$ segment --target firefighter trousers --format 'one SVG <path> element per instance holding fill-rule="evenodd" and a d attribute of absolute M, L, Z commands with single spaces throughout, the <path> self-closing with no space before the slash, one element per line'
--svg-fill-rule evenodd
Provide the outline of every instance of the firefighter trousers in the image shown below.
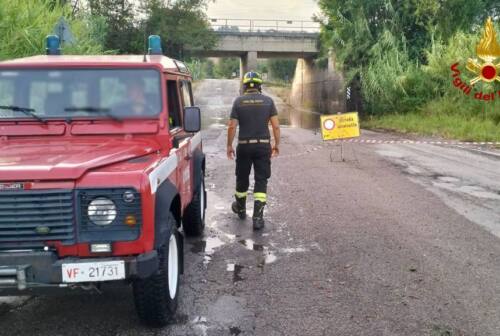
<path fill-rule="evenodd" d="M 249 176 L 253 165 L 255 178 L 254 195 L 255 199 L 266 203 L 267 183 L 271 175 L 271 145 L 267 143 L 258 143 L 254 144 L 239 144 L 236 151 L 236 195 L 240 197 L 245 197 L 249 187 Z"/>

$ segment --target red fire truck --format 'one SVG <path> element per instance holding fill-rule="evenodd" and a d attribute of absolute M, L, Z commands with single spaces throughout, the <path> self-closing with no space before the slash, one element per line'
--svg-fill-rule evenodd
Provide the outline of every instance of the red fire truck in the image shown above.
<path fill-rule="evenodd" d="M 183 271 L 183 234 L 195 236 L 203 233 L 206 204 L 206 194 L 204 182 L 205 158 L 202 149 L 200 109 L 194 106 L 190 73 L 182 62 L 163 56 L 159 36 L 150 36 L 148 55 L 61 56 L 57 36 L 48 36 L 46 55 L 0 62 L 0 295 L 30 295 L 55 289 L 99 288 L 102 283 L 128 283 L 132 285 L 136 308 L 142 322 L 161 327 L 169 322 L 176 311 L 179 293 L 179 276 Z"/>

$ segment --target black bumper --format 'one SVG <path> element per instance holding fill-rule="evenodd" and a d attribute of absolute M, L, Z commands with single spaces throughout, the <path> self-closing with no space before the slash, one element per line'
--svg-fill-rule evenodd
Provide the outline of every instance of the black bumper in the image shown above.
<path fill-rule="evenodd" d="M 125 263 L 125 269 L 126 279 L 146 278 L 154 273 L 158 268 L 158 256 L 156 251 L 151 252 L 132 257 L 75 258 L 74 257 L 59 259 L 55 252 L 26 252 L 0 253 L 0 295 L 21 295 L 25 289 L 59 287 L 63 288 L 78 284 L 63 283 L 62 276 L 62 263 L 86 263 L 94 261 L 110 261 L 123 260 Z"/>

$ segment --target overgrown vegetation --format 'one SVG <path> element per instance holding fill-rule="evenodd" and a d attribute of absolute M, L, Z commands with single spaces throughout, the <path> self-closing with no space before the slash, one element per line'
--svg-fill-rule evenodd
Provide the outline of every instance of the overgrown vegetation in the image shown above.
<path fill-rule="evenodd" d="M 60 18 L 64 17 L 71 27 L 76 43 L 65 46 L 65 51 L 69 53 L 86 54 L 100 54 L 103 50 L 101 37 L 105 31 L 106 25 L 102 18 L 90 16 L 82 12 L 74 14 L 71 5 L 49 0 L 28 0 L 18 1 L 0 0 L 0 60 L 39 54 L 45 50 L 45 37 L 53 32 L 55 26 Z"/>
<path fill-rule="evenodd" d="M 468 82 L 473 76 L 465 67 L 467 59 L 476 57 L 475 47 L 481 37 L 485 20 L 488 16 L 500 17 L 500 5 L 497 0 L 468 1 L 464 0 L 445 1 L 433 0 L 422 1 L 366 0 L 339 1 L 335 0 L 319 0 L 323 15 L 318 18 L 322 23 L 322 40 L 325 54 L 330 47 L 335 51 L 339 65 L 346 75 L 349 85 L 360 88 L 365 113 L 370 119 L 367 125 L 388 127 L 406 131 L 413 131 L 436 134 L 463 139 L 500 140 L 500 99 L 490 102 L 480 101 L 453 86 L 451 65 L 459 61 L 460 76 Z M 493 92 L 495 85 L 478 83 L 474 88 L 475 92 Z"/>
<path fill-rule="evenodd" d="M 273 82 L 277 82 L 290 83 L 293 79 L 297 62 L 297 59 L 269 59 L 267 62 L 267 66 L 269 73 L 270 78 Z"/>
<path fill-rule="evenodd" d="M 162 38 L 164 53 L 172 57 L 184 59 L 190 56 L 185 53 L 185 49 L 188 44 L 203 48 L 211 48 L 216 41 L 215 35 L 211 33 L 205 10 L 208 0 L 179 0 L 173 1 L 151 0 L 21 0 L 16 1 L 0 0 L 0 60 L 43 53 L 46 35 L 53 33 L 55 25 L 61 17 L 65 18 L 75 36 L 76 43 L 64 46 L 64 53 L 98 54 L 103 52 L 129 54 L 142 54 L 146 47 L 146 37 L 151 34 L 159 34 Z"/>
<path fill-rule="evenodd" d="M 195 45 L 201 48 L 211 48 L 217 39 L 211 32 L 205 11 L 208 0 L 178 0 L 174 1 L 148 0 L 135 1 L 131 0 L 88 0 L 77 7 L 79 11 L 88 12 L 93 17 L 102 17 L 109 28 L 104 33 L 104 45 L 106 49 L 125 54 L 139 54 L 145 52 L 146 44 L 145 38 L 151 34 L 161 35 L 165 55 L 179 59 L 184 59 L 188 56 L 185 52 L 186 45 Z"/>
<path fill-rule="evenodd" d="M 216 78 L 226 78 L 228 79 L 233 78 L 239 75 L 240 67 L 240 59 L 232 57 L 233 58 L 227 58 L 219 59 L 219 61 L 215 63 L 214 68 L 214 74 Z"/>

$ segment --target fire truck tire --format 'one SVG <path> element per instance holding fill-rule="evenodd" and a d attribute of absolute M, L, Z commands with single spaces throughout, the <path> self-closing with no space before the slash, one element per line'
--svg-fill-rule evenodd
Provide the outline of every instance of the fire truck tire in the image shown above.
<path fill-rule="evenodd" d="M 154 327 L 163 327 L 172 321 L 178 306 L 180 262 L 180 253 L 179 234 L 176 228 L 174 216 L 170 212 L 169 217 L 169 222 L 172 232 L 169 239 L 157 250 L 159 259 L 159 267 L 156 273 L 145 279 L 136 279 L 133 283 L 133 290 L 136 309 L 140 319 L 144 324 Z"/>
<path fill-rule="evenodd" d="M 192 237 L 202 236 L 205 226 L 206 196 L 205 183 L 203 173 L 201 175 L 201 180 L 191 202 L 187 207 L 184 214 L 183 223 L 183 228 L 186 235 Z"/>

